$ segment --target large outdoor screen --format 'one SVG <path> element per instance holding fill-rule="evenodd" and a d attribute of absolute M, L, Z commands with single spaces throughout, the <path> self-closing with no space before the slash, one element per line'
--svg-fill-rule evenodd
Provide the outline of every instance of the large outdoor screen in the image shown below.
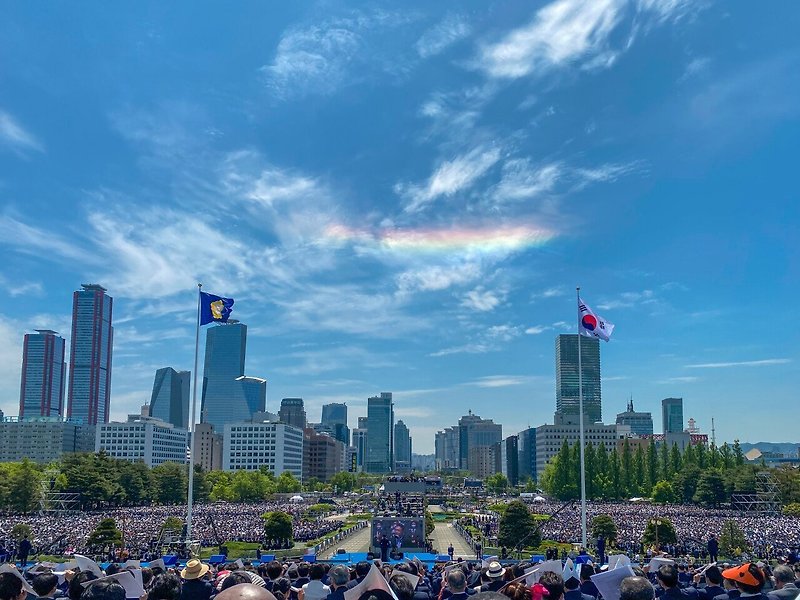
<path fill-rule="evenodd" d="M 409 518 L 388 517 L 373 520 L 372 529 L 372 546 L 379 547 L 382 536 L 385 535 L 391 544 L 390 548 L 395 548 L 401 550 L 409 548 L 423 548 L 425 536 L 424 521 L 422 518 Z"/>

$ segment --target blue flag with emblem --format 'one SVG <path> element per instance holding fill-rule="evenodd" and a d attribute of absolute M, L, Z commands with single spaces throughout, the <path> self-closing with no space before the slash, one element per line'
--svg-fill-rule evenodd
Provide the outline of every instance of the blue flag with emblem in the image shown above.
<path fill-rule="evenodd" d="M 200 325 L 205 325 L 214 322 L 227 322 L 232 310 L 234 303 L 234 299 L 230 298 L 226 298 L 203 292 L 200 292 Z"/>

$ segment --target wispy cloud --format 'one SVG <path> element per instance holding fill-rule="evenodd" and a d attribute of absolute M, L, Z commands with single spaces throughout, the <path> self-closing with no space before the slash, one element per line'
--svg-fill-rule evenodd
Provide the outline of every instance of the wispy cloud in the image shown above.
<path fill-rule="evenodd" d="M 470 24 L 463 16 L 457 15 L 448 15 L 445 19 L 422 35 L 415 45 L 417 51 L 421 58 L 427 58 L 441 53 L 448 47 L 470 35 L 472 30 Z"/>
<path fill-rule="evenodd" d="M 623 0 L 556 0 L 539 9 L 530 23 L 513 30 L 495 43 L 484 45 L 475 61 L 476 66 L 491 78 L 512 79 L 534 75 L 539 76 L 554 69 L 579 67 L 586 70 L 606 69 L 613 65 L 621 53 L 630 48 L 639 29 L 647 30 L 651 25 L 681 18 L 692 9 L 691 3 L 681 0 L 640 0 L 635 5 Z M 638 18 L 618 48 L 612 35 L 633 9 Z"/>
<path fill-rule="evenodd" d="M 645 290 L 637 292 L 624 292 L 619 294 L 616 298 L 603 300 L 597 304 L 597 308 L 603 310 L 610 310 L 622 308 L 627 308 L 643 304 L 651 304 L 657 301 L 655 294 L 652 290 Z"/>
<path fill-rule="evenodd" d="M 440 291 L 454 286 L 463 285 L 473 281 L 480 277 L 482 273 L 480 265 L 475 262 L 465 262 L 459 264 L 426 266 L 402 272 L 396 278 L 398 293 L 403 294 L 419 291 Z"/>
<path fill-rule="evenodd" d="M 392 71 L 398 69 L 396 61 L 381 58 L 380 44 L 371 44 L 387 31 L 414 20 L 416 16 L 411 11 L 391 12 L 377 11 L 353 11 L 344 16 L 327 19 L 323 21 L 293 27 L 284 32 L 279 42 L 272 62 L 260 68 L 271 90 L 281 98 L 301 97 L 309 94 L 329 95 L 344 87 L 361 81 L 369 73 Z"/>
<path fill-rule="evenodd" d="M 500 202 L 529 200 L 551 192 L 562 175 L 562 166 L 558 163 L 551 163 L 533 167 L 528 159 L 514 159 L 506 162 L 503 166 L 501 179 L 495 188 L 493 194 L 494 200 Z"/>
<path fill-rule="evenodd" d="M 430 354 L 429 356 L 438 357 L 456 354 L 480 354 L 500 350 L 503 344 L 510 342 L 518 337 L 523 333 L 521 327 L 507 324 L 501 325 L 492 326 L 482 331 L 472 340 L 465 344 L 446 348 Z"/>
<path fill-rule="evenodd" d="M 772 358 L 768 359 L 741 361 L 693 364 L 685 365 L 685 368 L 700 369 L 715 369 L 722 368 L 745 367 L 755 367 L 779 365 L 791 363 L 793 361 L 788 358 Z"/>
<path fill-rule="evenodd" d="M 486 312 L 491 311 L 498 307 L 505 299 L 506 292 L 502 290 L 487 290 L 481 286 L 471 291 L 467 292 L 461 303 L 462 306 L 474 311 L 481 312 Z"/>
<path fill-rule="evenodd" d="M 419 186 L 411 184 L 398 184 L 394 187 L 396 192 L 410 199 L 404 211 L 411 213 L 420 211 L 433 201 L 441 196 L 448 197 L 469 188 L 500 160 L 500 149 L 494 148 L 478 147 L 449 161 L 442 162 L 428 180 L 426 184 Z"/>
<path fill-rule="evenodd" d="M 701 379 L 699 377 L 691 376 L 677 376 L 659 380 L 655 383 L 662 385 L 669 385 L 679 383 L 692 383 Z"/>
<path fill-rule="evenodd" d="M 532 376 L 516 375 L 493 375 L 491 376 L 484 376 L 466 384 L 464 384 L 484 388 L 493 388 L 517 386 L 527 384 L 535 380 L 536 378 Z"/>
<path fill-rule="evenodd" d="M 31 151 L 44 152 L 44 147 L 38 139 L 31 133 L 24 128 L 12 115 L 0 109 L 0 144 L 7 146 L 16 152 L 22 152 Z"/>
<path fill-rule="evenodd" d="M 0 215 L 0 238 L 6 244 L 14 247 L 16 251 L 37 256 L 45 255 L 86 265 L 96 265 L 101 261 L 97 255 L 75 243 L 68 241 L 58 234 L 29 225 L 13 217 L 6 215 Z"/>

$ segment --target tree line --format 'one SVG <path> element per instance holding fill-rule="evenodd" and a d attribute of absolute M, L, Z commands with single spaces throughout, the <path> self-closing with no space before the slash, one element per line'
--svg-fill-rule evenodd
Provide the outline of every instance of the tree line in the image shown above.
<path fill-rule="evenodd" d="M 669 449 L 665 443 L 657 447 L 652 438 L 646 447 L 631 444 L 626 438 L 620 451 L 616 448 L 608 452 L 604 444 L 586 443 L 585 450 L 586 492 L 587 498 L 599 500 L 627 499 L 633 497 L 648 497 L 657 502 L 671 502 L 692 503 L 714 506 L 729 502 L 733 493 L 754 493 L 756 489 L 756 473 L 765 469 L 764 465 L 747 464 L 738 440 L 731 446 L 726 443 L 721 446 L 690 445 L 682 453 L 675 444 Z M 562 500 L 580 498 L 580 471 L 579 444 L 570 445 L 565 439 L 559 452 L 548 464 L 539 480 L 543 490 Z M 778 484 L 783 504 L 800 501 L 800 474 L 789 468 L 777 468 L 770 471 Z"/>
<path fill-rule="evenodd" d="M 141 462 L 130 462 L 110 457 L 103 452 L 67 454 L 60 461 L 41 466 L 27 459 L 20 462 L 0 463 L 0 510 L 26 513 L 39 509 L 44 490 L 78 493 L 80 508 L 84 510 L 153 504 L 178 504 L 186 501 L 188 489 L 188 466 L 169 462 L 151 468 Z M 302 484 L 288 471 L 276 477 L 266 466 L 257 471 L 206 471 L 195 465 L 193 489 L 195 500 L 199 502 L 222 500 L 240 502 L 256 502 L 264 500 L 274 493 L 290 493 L 302 491 Z"/>

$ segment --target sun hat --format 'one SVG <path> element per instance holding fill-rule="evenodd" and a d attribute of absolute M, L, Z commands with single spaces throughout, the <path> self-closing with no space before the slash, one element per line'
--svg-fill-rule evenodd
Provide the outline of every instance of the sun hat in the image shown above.
<path fill-rule="evenodd" d="M 496 579 L 501 577 L 505 574 L 505 570 L 498 561 L 493 561 L 488 564 L 487 576 L 492 579 Z"/>
<path fill-rule="evenodd" d="M 197 559 L 193 559 L 188 561 L 185 567 L 181 572 L 181 577 L 186 580 L 199 579 L 207 573 L 209 569 L 209 565 L 203 563 Z"/>
<path fill-rule="evenodd" d="M 730 568 L 722 572 L 722 576 L 727 579 L 747 585 L 758 587 L 765 583 L 765 578 L 763 572 L 755 564 L 749 563 L 745 563 L 737 567 Z"/>

